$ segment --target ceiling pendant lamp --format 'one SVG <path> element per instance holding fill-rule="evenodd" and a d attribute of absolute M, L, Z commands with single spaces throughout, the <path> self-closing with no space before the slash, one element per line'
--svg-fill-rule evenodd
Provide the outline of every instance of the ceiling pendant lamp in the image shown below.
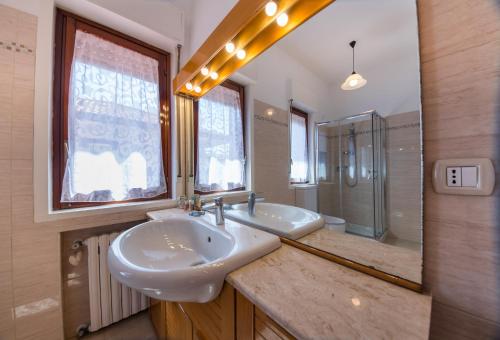
<path fill-rule="evenodd" d="M 348 44 L 350 45 L 352 49 L 353 61 L 353 69 L 352 74 L 347 77 L 347 78 L 341 86 L 342 91 L 343 90 L 355 90 L 360 88 L 367 84 L 367 80 L 363 78 L 360 74 L 356 73 L 354 69 L 354 50 L 356 43 L 356 41 L 352 41 Z"/>

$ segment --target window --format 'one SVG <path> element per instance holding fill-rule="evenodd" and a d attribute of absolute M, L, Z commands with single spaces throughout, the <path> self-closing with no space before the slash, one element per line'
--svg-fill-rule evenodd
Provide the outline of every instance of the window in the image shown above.
<path fill-rule="evenodd" d="M 221 85 L 216 87 L 200 99 L 195 105 L 195 146 L 196 154 L 195 159 L 196 165 L 195 192 L 202 194 L 229 191 L 245 190 L 245 156 L 244 133 L 244 88 L 238 84 L 227 80 Z"/>
<path fill-rule="evenodd" d="M 95 205 L 120 202 L 157 199 L 170 197 L 170 147 L 168 82 L 169 58 L 168 53 L 142 43 L 134 39 L 58 9 L 56 23 L 56 38 L 54 87 L 53 154 L 53 201 L 54 209 Z"/>
<path fill-rule="evenodd" d="M 308 183 L 308 114 L 296 108 L 292 107 L 291 112 L 291 125 L 290 134 L 291 161 L 290 182 L 293 184 Z"/>

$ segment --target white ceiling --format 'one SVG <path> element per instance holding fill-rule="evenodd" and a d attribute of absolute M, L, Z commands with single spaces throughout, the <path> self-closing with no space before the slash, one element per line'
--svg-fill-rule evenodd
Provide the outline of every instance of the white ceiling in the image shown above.
<path fill-rule="evenodd" d="M 356 71 L 363 75 L 373 69 L 385 68 L 387 72 L 391 72 L 391 65 L 393 61 L 405 60 L 408 67 L 407 72 L 414 72 L 418 63 L 418 32 L 415 0 L 338 0 L 306 22 L 275 45 L 305 65 L 329 84 L 340 84 L 352 71 L 352 52 L 348 42 L 357 40 L 356 51 Z"/>

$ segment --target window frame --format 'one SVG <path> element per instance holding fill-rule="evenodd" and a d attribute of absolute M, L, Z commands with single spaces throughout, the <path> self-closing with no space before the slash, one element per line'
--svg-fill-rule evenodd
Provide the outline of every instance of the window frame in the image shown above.
<path fill-rule="evenodd" d="M 290 115 L 295 115 L 301 117 L 305 119 L 306 133 L 306 149 L 307 153 L 306 157 L 307 157 L 308 170 L 307 177 L 309 177 L 309 171 L 310 166 L 309 161 L 309 124 L 308 113 L 296 107 L 292 106 L 290 110 Z M 310 183 L 310 182 L 309 178 L 305 181 L 300 182 L 296 182 L 292 181 L 291 176 L 289 179 L 289 183 L 292 185 L 306 184 Z M 291 126 L 290 129 L 290 177 L 291 175 L 292 160 L 291 155 L 292 154 L 291 147 L 292 146 L 291 139 L 294 136 L 291 136 Z M 290 119 L 290 123 L 291 125 L 291 121 Z"/>
<path fill-rule="evenodd" d="M 229 79 L 227 79 L 219 85 L 238 92 L 240 97 L 240 101 L 243 136 L 243 145 L 244 159 L 247 160 L 246 139 L 247 134 L 245 120 L 246 122 L 245 97 L 245 87 L 238 83 Z M 195 176 L 196 176 L 198 160 L 198 130 L 199 124 L 198 115 L 199 103 L 199 99 L 194 101 L 193 110 L 193 115 L 194 157 L 194 162 Z M 247 183 L 245 186 L 229 190 L 225 190 L 213 191 L 205 192 L 194 189 L 194 194 L 207 195 L 220 193 L 246 191 Z M 247 172 L 247 164 L 246 160 L 244 165 L 245 169 L 245 177 Z"/>
<path fill-rule="evenodd" d="M 53 82 L 53 106 L 52 129 L 52 206 L 53 210 L 59 210 L 124 203 L 151 201 L 172 198 L 172 167 L 171 138 L 170 65 L 170 54 L 165 51 L 107 27 L 66 11 L 57 8 L 56 13 Z M 68 135 L 68 111 L 70 76 L 76 32 L 77 29 L 93 34 L 101 38 L 150 57 L 156 59 L 159 66 L 158 73 L 159 81 L 160 113 L 161 123 L 163 169 L 166 182 L 167 192 L 154 197 L 119 201 L 101 202 L 60 202 L 67 155 L 65 151 Z"/>

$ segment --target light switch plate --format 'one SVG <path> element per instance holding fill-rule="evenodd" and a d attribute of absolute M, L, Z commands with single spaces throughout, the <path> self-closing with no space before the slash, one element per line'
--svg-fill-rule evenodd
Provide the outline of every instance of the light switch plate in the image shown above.
<path fill-rule="evenodd" d="M 492 194 L 495 184 L 495 171 L 491 160 L 486 158 L 477 158 L 473 159 L 453 159 L 439 160 L 434 163 L 433 168 L 432 180 L 434 189 L 437 193 L 460 195 L 478 195 L 487 196 Z M 455 183 L 453 183 L 453 174 L 456 174 Z"/>
<path fill-rule="evenodd" d="M 464 187 L 473 187 L 471 188 L 477 187 L 478 183 L 478 171 L 477 167 L 473 166 L 472 167 L 468 166 L 466 167 L 461 167 L 461 186 Z"/>

